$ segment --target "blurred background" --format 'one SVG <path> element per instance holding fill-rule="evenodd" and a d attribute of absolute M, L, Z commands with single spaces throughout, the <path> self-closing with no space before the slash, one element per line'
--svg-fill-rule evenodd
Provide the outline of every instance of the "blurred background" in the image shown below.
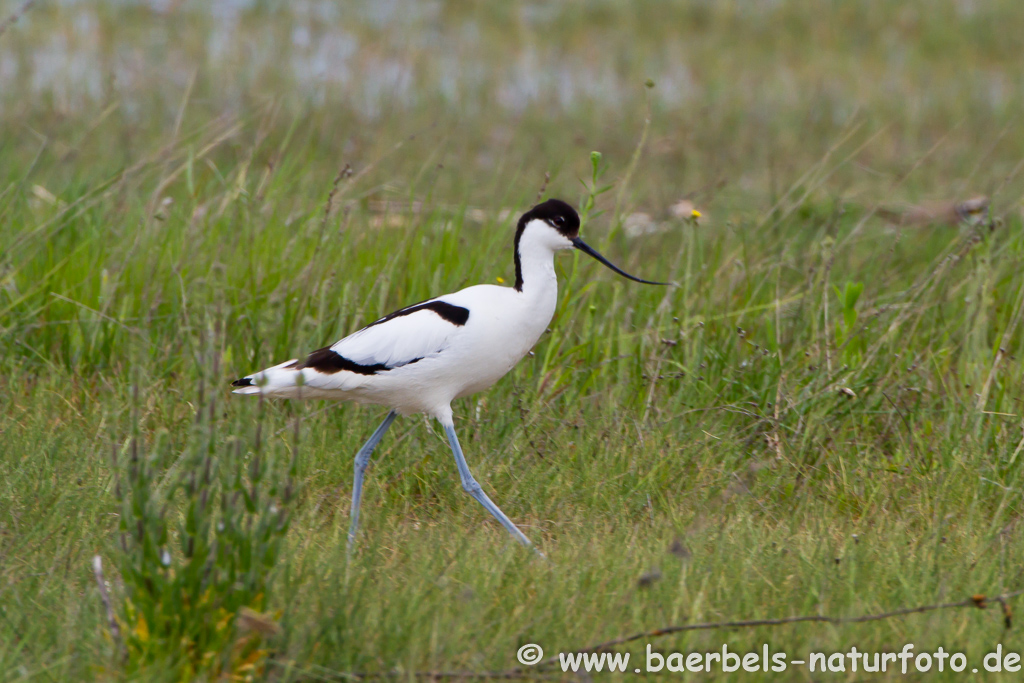
<path fill-rule="evenodd" d="M 133 162 L 214 120 L 243 124 L 225 141 L 229 147 L 247 145 L 259 136 L 289 137 L 308 154 L 309 172 L 294 182 L 327 188 L 341 163 L 357 169 L 411 136 L 417 136 L 384 162 L 374 193 L 402 192 L 431 173 L 431 189 L 449 201 L 487 204 L 511 191 L 507 201 L 523 204 L 551 171 L 554 193 L 577 193 L 576 176 L 586 175 L 588 152 L 597 148 L 622 172 L 640 137 L 649 104 L 652 129 L 629 196 L 640 209 L 661 210 L 685 196 L 704 206 L 725 200 L 731 211 L 766 209 L 827 154 L 850 160 L 817 185 L 817 191 L 868 203 L 890 199 L 961 199 L 1001 188 L 1007 200 L 1019 199 L 1019 179 L 1000 187 L 1024 152 L 1024 135 L 1016 121 L 1024 72 L 1015 27 L 1024 26 L 1024 8 L 1015 0 L 824 3 L 807 0 L 515 3 L 437 2 L 224 2 L 35 2 L 0 38 L 0 95 L 7 176 L 19 173 L 11 161 L 50 167 L 57 183 Z M 0 12 L 10 16 L 21 4 L 6 1 Z M 261 170 L 274 156 L 268 151 L 258 160 Z"/>

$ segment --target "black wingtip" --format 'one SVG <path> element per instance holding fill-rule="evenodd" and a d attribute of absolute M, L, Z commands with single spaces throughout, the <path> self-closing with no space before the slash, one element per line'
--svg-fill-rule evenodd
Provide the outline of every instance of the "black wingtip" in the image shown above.
<path fill-rule="evenodd" d="M 254 384 L 251 378 L 246 377 L 234 381 L 230 384 L 235 387 L 242 387 L 253 386 Z"/>

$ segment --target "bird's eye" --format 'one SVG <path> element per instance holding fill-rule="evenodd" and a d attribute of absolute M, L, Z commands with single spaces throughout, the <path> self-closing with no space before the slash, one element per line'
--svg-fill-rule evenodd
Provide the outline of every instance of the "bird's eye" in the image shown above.
<path fill-rule="evenodd" d="M 555 216 L 553 220 L 554 223 L 559 226 L 563 225 L 565 219 L 561 216 Z"/>

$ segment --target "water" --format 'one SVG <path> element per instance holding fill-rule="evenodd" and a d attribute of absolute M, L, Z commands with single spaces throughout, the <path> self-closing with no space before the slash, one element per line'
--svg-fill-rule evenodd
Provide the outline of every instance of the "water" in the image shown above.
<path fill-rule="evenodd" d="M 518 113 L 536 103 L 567 110 L 581 103 L 611 104 L 639 96 L 641 79 L 621 67 L 622 56 L 596 49 L 563 50 L 557 45 L 535 41 L 494 43 L 497 29 L 468 12 L 463 16 L 444 12 L 442 3 L 398 0 L 358 3 L 298 2 L 285 9 L 268 10 L 258 0 L 222 0 L 205 7 L 166 0 L 96 3 L 66 0 L 44 11 L 32 7 L 0 40 L 0 106 L 18 106 L 13 92 L 52 102 L 59 111 L 69 113 L 120 98 L 131 111 L 133 104 L 162 90 L 170 101 L 180 96 L 196 69 L 218 82 L 218 96 L 230 102 L 255 89 L 313 102 L 341 101 L 371 119 L 392 107 L 411 105 L 426 97 L 473 108 L 483 101 Z M 660 82 L 663 101 L 671 107 L 695 96 L 693 80 L 687 66 L 676 63 L 670 70 L 653 63 L 650 75 Z M 544 4 L 523 5 L 516 12 L 519 33 L 558 21 L 558 13 Z"/>

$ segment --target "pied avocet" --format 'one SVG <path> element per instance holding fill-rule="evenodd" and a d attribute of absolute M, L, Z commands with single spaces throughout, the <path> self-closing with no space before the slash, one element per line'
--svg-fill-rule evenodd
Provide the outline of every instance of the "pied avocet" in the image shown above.
<path fill-rule="evenodd" d="M 511 370 L 535 344 L 546 329 L 556 308 L 557 284 L 554 263 L 555 252 L 576 247 L 626 278 L 646 284 L 666 284 L 638 279 L 615 266 L 579 238 L 580 218 L 570 205 L 556 198 L 536 205 L 519 219 L 514 242 L 515 286 L 478 285 L 403 308 L 384 317 L 328 347 L 313 352 L 302 360 L 294 359 L 232 382 L 236 393 L 288 398 L 333 399 L 388 406 L 391 411 L 355 456 L 349 544 L 353 543 L 358 527 L 363 478 L 372 452 L 397 416 L 424 413 L 437 419 L 445 430 L 458 468 L 463 488 L 479 502 L 520 542 L 530 547 L 530 541 L 489 498 L 469 470 L 454 429 L 451 401 L 486 389 Z"/>

